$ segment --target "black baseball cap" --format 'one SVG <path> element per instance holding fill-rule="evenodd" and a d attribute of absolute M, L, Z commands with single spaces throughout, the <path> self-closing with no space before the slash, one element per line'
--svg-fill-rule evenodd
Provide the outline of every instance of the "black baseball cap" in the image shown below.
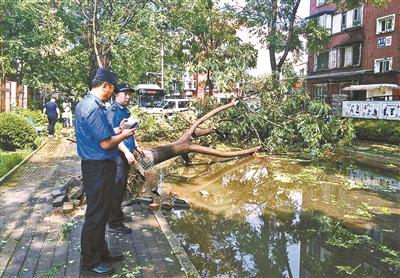
<path fill-rule="evenodd" d="M 135 90 L 127 84 L 125 83 L 120 83 L 122 84 L 118 84 L 115 89 L 115 93 L 124 92 L 132 92 Z"/>
<path fill-rule="evenodd" d="M 107 82 L 115 86 L 116 88 L 118 81 L 118 77 L 112 72 L 111 71 L 104 68 L 99 68 L 96 73 L 96 74 L 94 78 L 95 79 Z"/>

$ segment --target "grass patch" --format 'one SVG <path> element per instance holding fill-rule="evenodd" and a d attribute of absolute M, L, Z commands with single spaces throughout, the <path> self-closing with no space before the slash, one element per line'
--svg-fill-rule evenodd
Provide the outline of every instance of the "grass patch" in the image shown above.
<path fill-rule="evenodd" d="M 0 178 L 4 175 L 14 167 L 17 165 L 33 151 L 30 149 L 24 149 L 26 150 L 21 150 L 13 152 L 6 152 L 0 151 Z"/>
<path fill-rule="evenodd" d="M 77 222 L 74 220 L 70 220 L 62 225 L 62 228 L 60 240 L 63 241 L 68 240 L 71 232 L 76 226 Z"/>
<path fill-rule="evenodd" d="M 51 278 L 55 277 L 55 274 L 61 269 L 61 265 L 56 265 L 51 268 L 46 272 L 40 275 L 40 278 Z"/>

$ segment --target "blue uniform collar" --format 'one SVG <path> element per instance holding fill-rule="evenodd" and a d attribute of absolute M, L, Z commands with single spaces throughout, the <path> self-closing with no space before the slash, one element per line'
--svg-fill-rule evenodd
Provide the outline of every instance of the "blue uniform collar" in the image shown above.
<path fill-rule="evenodd" d="M 115 101 L 114 101 L 112 105 L 117 107 L 122 110 L 124 110 L 128 108 L 123 106 L 122 105 Z"/>
<path fill-rule="evenodd" d="M 87 97 L 92 98 L 93 98 L 100 108 L 105 109 L 106 109 L 106 106 L 104 102 L 95 95 L 93 93 L 89 92 L 87 96 Z"/>

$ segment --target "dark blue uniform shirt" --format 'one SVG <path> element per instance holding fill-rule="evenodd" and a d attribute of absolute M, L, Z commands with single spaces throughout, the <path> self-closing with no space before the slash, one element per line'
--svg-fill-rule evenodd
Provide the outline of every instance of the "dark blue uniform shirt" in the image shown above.
<path fill-rule="evenodd" d="M 112 126 L 113 128 L 118 127 L 121 121 L 130 117 L 131 116 L 130 112 L 128 108 L 122 106 L 116 102 L 113 102 L 113 103 L 106 113 L 107 114 L 107 118 L 109 122 Z M 133 136 L 131 136 L 123 141 L 126 147 L 132 152 L 136 149 L 136 144 Z"/>
<path fill-rule="evenodd" d="M 100 146 L 100 142 L 115 135 L 113 128 L 108 122 L 107 117 L 105 112 L 106 110 L 104 102 L 89 92 L 88 95 L 77 104 L 75 111 L 75 128 L 78 154 L 82 160 L 104 160 L 113 159 L 118 156 L 118 152 L 117 148 L 109 151 L 105 150 Z"/>
<path fill-rule="evenodd" d="M 54 119 L 58 117 L 57 110 L 58 106 L 56 102 L 55 102 L 50 101 L 45 104 L 46 111 L 46 115 L 50 118 Z"/>

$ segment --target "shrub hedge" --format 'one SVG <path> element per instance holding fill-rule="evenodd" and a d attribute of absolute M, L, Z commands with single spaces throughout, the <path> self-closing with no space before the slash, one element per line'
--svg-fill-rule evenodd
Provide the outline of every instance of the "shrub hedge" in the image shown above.
<path fill-rule="evenodd" d="M 400 121 L 376 120 L 354 120 L 354 126 L 357 139 L 393 144 L 400 144 Z"/>
<path fill-rule="evenodd" d="M 48 122 L 47 117 L 44 117 L 42 112 L 39 110 L 32 110 L 20 109 L 16 109 L 16 113 L 23 116 L 27 118 L 31 118 L 35 123 L 35 126 L 47 126 Z"/>
<path fill-rule="evenodd" d="M 31 151 L 30 149 L 25 149 L 25 150 L 14 152 L 0 152 L 0 178 L 15 166 L 21 162 Z"/>
<path fill-rule="evenodd" d="M 0 149 L 7 151 L 13 151 L 17 149 L 34 148 L 34 143 L 38 135 L 32 124 L 27 121 L 26 117 L 25 117 L 13 112 L 9 113 L 0 113 Z"/>

